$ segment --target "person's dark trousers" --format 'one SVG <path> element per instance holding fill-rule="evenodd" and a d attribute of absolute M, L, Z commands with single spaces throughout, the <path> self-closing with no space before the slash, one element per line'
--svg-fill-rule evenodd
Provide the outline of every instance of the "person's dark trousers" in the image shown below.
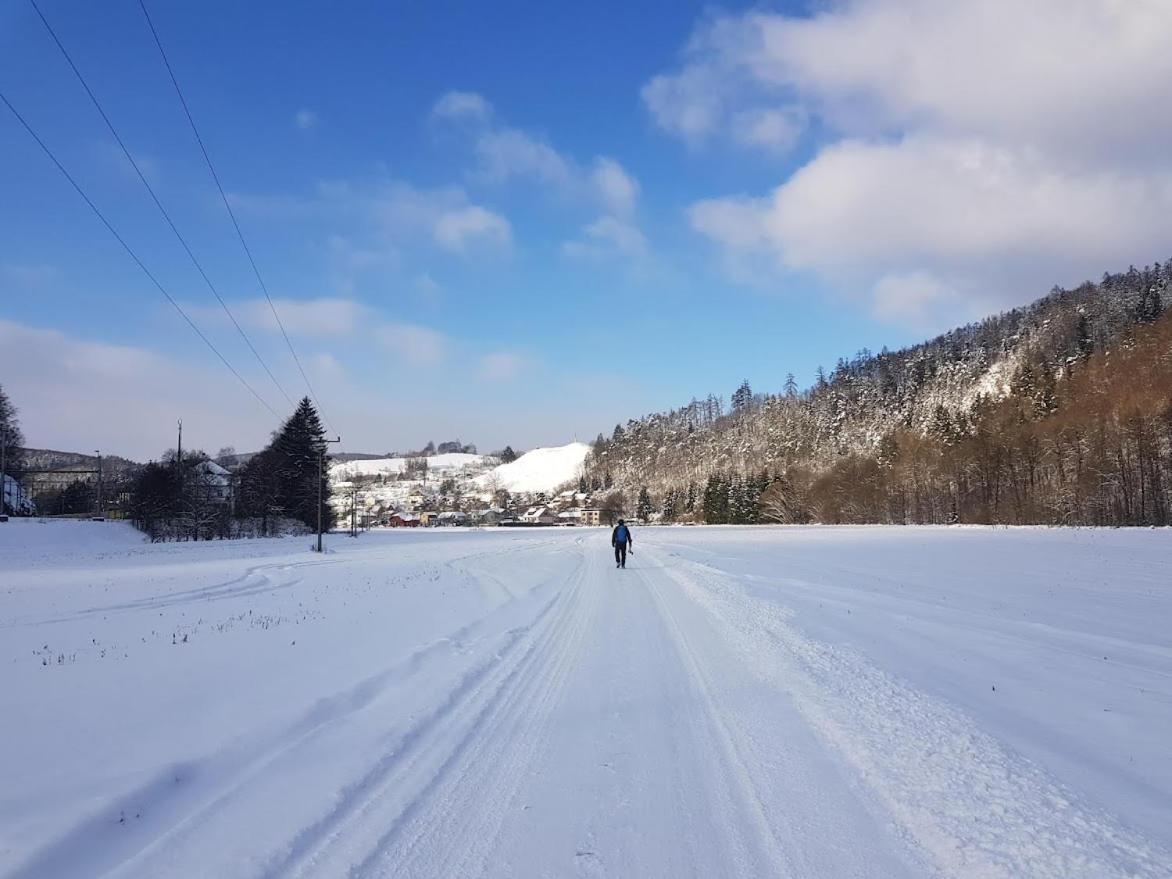
<path fill-rule="evenodd" d="M 627 544 L 625 543 L 615 545 L 615 556 L 616 564 L 625 568 L 627 553 Z"/>

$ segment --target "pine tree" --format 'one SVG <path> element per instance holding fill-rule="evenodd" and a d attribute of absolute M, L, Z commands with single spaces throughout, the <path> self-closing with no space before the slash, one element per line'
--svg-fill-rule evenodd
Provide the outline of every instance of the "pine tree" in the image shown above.
<path fill-rule="evenodd" d="M 637 501 L 636 512 L 636 516 L 641 522 L 646 522 L 655 511 L 649 492 L 646 486 L 642 486 L 640 490 Z"/>
<path fill-rule="evenodd" d="M 19 479 L 24 463 L 24 440 L 17 417 L 17 411 L 0 385 L 0 439 L 5 443 L 5 474 L 14 479 Z M 0 492 L 0 498 L 6 497 L 6 493 Z"/>
<path fill-rule="evenodd" d="M 703 502 L 704 521 L 709 524 L 725 524 L 729 522 L 730 504 L 730 482 L 718 473 L 709 477 L 704 491 Z"/>
<path fill-rule="evenodd" d="M 793 372 L 787 373 L 784 386 L 785 396 L 792 399 L 797 396 L 798 388 Z"/>
<path fill-rule="evenodd" d="M 665 495 L 662 508 L 662 517 L 665 522 L 672 522 L 676 517 L 679 504 L 679 490 L 672 487 Z"/>
<path fill-rule="evenodd" d="M 277 480 L 277 503 L 287 515 L 315 529 L 318 521 L 318 498 L 321 497 L 321 520 L 326 531 L 333 526 L 335 519 L 334 511 L 328 502 L 330 496 L 328 447 L 325 442 L 326 434 L 317 411 L 307 396 L 302 399 L 294 413 L 277 433 L 269 447 L 272 451 Z M 319 456 L 321 469 L 319 483 Z"/>
<path fill-rule="evenodd" d="M 748 381 L 746 378 L 732 395 L 732 408 L 734 412 L 738 412 L 748 408 L 752 400 L 752 392 Z"/>
<path fill-rule="evenodd" d="M 1080 313 L 1078 321 L 1076 334 L 1077 340 L 1076 344 L 1078 357 L 1086 359 L 1092 352 L 1094 346 L 1093 339 L 1088 319 L 1084 313 Z"/>
<path fill-rule="evenodd" d="M 506 464 L 515 461 L 518 457 L 517 453 L 511 448 L 513 447 L 507 445 L 501 453 L 500 458 L 501 462 Z"/>

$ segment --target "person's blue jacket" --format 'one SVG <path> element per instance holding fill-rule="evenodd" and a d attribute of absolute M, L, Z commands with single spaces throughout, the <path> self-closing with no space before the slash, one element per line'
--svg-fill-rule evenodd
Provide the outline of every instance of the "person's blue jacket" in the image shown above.
<path fill-rule="evenodd" d="M 612 546 L 619 546 L 625 544 L 629 546 L 633 546 L 633 538 L 630 529 L 624 524 L 618 524 L 612 532 Z"/>

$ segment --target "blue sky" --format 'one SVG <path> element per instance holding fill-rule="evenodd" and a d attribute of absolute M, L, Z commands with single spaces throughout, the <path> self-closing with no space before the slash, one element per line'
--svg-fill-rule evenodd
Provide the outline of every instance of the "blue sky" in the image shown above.
<path fill-rule="evenodd" d="M 790 370 L 802 381 L 861 348 L 895 347 L 1107 270 L 1166 257 L 1172 250 L 1159 222 L 1172 202 L 1164 116 L 1150 111 L 1167 90 L 1166 13 L 1157 2 L 1126 13 L 1094 0 L 1077 0 L 1056 28 L 1041 7 L 1023 14 L 1014 4 L 863 0 L 840 4 L 713 7 L 677 2 L 536 6 L 532 4 L 389 4 L 149 3 L 153 18 L 262 271 L 331 424 L 350 450 L 384 451 L 457 436 L 486 448 L 584 440 L 624 419 L 734 388 L 746 376 L 757 390 L 779 390 Z M 154 456 L 169 444 L 176 417 L 200 446 L 258 447 L 275 421 L 201 345 L 6 112 L 0 113 L 0 345 L 9 355 L 0 374 L 32 444 Z M 39 2 L 204 266 L 288 394 L 305 392 L 200 158 L 137 3 Z M 177 299 L 277 412 L 289 409 L 175 243 L 28 2 L 0 2 L 0 86 Z M 1108 48 L 1074 71 L 1060 61 L 1093 45 Z M 1038 56 L 1041 39 L 1058 61 Z"/>

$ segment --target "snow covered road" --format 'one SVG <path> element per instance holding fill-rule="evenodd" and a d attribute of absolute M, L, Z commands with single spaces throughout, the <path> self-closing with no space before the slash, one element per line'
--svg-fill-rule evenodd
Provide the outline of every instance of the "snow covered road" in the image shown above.
<path fill-rule="evenodd" d="M 488 876 L 1087 877 L 1172 876 L 1172 545 L 1164 532 L 858 528 L 639 528 L 629 569 L 615 571 L 603 530 L 394 532 L 333 539 L 325 557 L 306 552 L 305 539 L 151 547 L 118 524 L 13 522 L 0 528 L 0 700 L 0 876 L 429 877 Z"/>

